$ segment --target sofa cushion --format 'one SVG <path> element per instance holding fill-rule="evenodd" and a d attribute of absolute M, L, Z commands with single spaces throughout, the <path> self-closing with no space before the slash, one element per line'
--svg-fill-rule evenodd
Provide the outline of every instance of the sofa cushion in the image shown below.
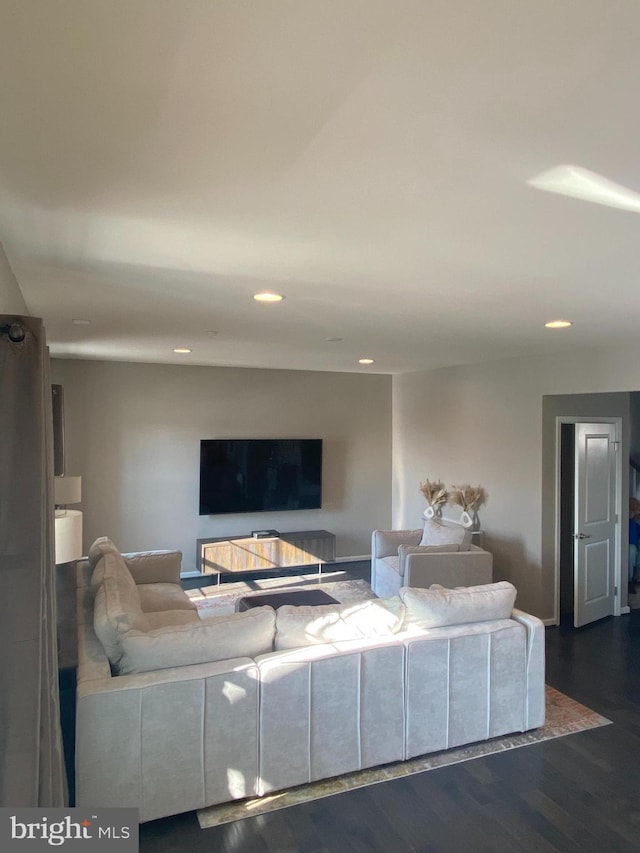
<path fill-rule="evenodd" d="M 401 587 L 400 596 L 406 607 L 405 627 L 411 626 L 423 629 L 428 629 L 454 625 L 510 618 L 517 592 L 515 587 L 509 582 L 504 581 L 496 583 L 455 589 L 436 588 L 422 589 Z"/>
<path fill-rule="evenodd" d="M 100 608 L 97 613 L 94 606 L 94 627 L 105 648 L 111 662 L 115 664 L 121 652 L 118 648 L 118 637 L 133 628 L 147 630 L 148 623 L 142 610 L 138 589 L 121 555 L 116 551 L 107 550 L 99 560 L 94 571 L 94 577 L 101 577 L 102 581 L 96 593 L 96 602 Z M 101 589 L 102 593 L 98 596 Z"/>
<path fill-rule="evenodd" d="M 404 622 L 405 608 L 398 596 L 387 599 L 368 600 L 359 602 L 313 606 L 300 606 L 286 605 L 278 608 L 276 615 L 276 634 L 274 648 L 278 650 L 295 648 L 344 640 L 352 640 L 370 637 L 381 637 L 393 635 L 401 630 Z"/>
<path fill-rule="evenodd" d="M 158 611 L 146 613 L 144 615 L 147 631 L 159 629 L 171 625 L 198 624 L 202 621 L 198 615 L 197 611 L 181 609 L 172 609 L 164 611 Z"/>
<path fill-rule="evenodd" d="M 142 614 L 140 595 L 137 586 L 130 573 L 122 556 L 117 552 L 105 554 L 98 563 L 94 572 L 102 575 L 109 609 L 116 607 L 121 608 L 117 611 L 134 619 Z"/>
<path fill-rule="evenodd" d="M 422 538 L 419 544 L 423 546 L 446 545 L 456 545 L 460 546 L 460 550 L 468 550 L 471 545 L 471 530 L 459 524 L 438 520 L 428 519 L 425 521 Z"/>
<path fill-rule="evenodd" d="M 120 554 L 119 548 L 107 537 L 98 537 L 90 547 L 87 559 L 93 571 L 92 580 L 92 585 L 98 586 L 102 583 L 103 577 L 101 569 L 96 573 L 96 569 L 101 559 L 105 554 L 112 553 Z"/>
<path fill-rule="evenodd" d="M 138 585 L 156 583 L 180 583 L 180 576 L 182 560 L 182 552 L 178 550 L 155 550 L 122 554 L 129 570 Z"/>
<path fill-rule="evenodd" d="M 126 597 L 121 597 L 120 592 L 113 578 L 105 578 L 104 582 L 97 588 L 94 604 L 94 630 L 103 646 L 111 664 L 116 667 L 122 655 L 121 635 L 135 627 L 140 630 L 148 630 L 149 622 L 141 609 L 135 607 L 135 602 L 127 601 Z"/>
<path fill-rule="evenodd" d="M 122 654 L 116 624 L 109 619 L 106 606 L 106 597 L 104 584 L 101 584 L 96 591 L 93 612 L 93 621 L 95 633 L 100 641 L 111 664 L 115 666 L 119 661 Z"/>
<path fill-rule="evenodd" d="M 134 627 L 139 630 L 148 631 L 157 629 L 172 625 L 197 624 L 201 621 L 196 610 L 188 609 L 171 609 L 128 616 L 119 610 L 124 610 L 118 602 L 118 598 L 112 594 L 109 597 L 110 608 L 108 610 L 106 588 L 110 585 L 110 580 L 105 583 L 101 584 L 96 593 L 93 608 L 93 621 L 95 633 L 100 641 L 110 662 L 114 667 L 118 666 L 123 653 L 121 642 L 122 635 Z"/>
<path fill-rule="evenodd" d="M 148 614 L 153 612 L 171 610 L 181 610 L 196 611 L 197 607 L 178 584 L 170 583 L 150 583 L 137 585 L 138 592 L 143 612 Z"/>
<path fill-rule="evenodd" d="M 120 637 L 122 655 L 117 666 L 119 674 L 137 673 L 244 657 L 254 657 L 272 650 L 275 625 L 275 612 L 272 607 L 264 606 L 246 611 L 202 620 L 197 624 L 171 625 L 148 631 L 132 629 Z"/>

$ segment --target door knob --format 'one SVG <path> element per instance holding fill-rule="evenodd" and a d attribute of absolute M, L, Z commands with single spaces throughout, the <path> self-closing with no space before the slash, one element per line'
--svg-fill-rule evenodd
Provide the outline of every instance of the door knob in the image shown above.
<path fill-rule="evenodd" d="M 580 532 L 574 534 L 574 538 L 577 539 L 584 539 L 591 538 L 591 535 L 585 534 Z"/>

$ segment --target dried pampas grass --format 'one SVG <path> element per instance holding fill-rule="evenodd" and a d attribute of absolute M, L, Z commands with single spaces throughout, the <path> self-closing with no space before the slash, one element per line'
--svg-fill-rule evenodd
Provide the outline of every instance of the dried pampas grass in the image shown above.
<path fill-rule="evenodd" d="M 432 482 L 427 479 L 425 482 L 420 484 L 420 490 L 430 506 L 435 510 L 448 502 L 449 498 L 449 494 L 446 488 L 442 482 Z"/>
<path fill-rule="evenodd" d="M 453 486 L 450 495 L 451 502 L 460 506 L 462 510 L 468 513 L 474 510 L 484 502 L 486 498 L 485 490 L 480 486 L 473 487 L 467 484 L 463 485 Z"/>

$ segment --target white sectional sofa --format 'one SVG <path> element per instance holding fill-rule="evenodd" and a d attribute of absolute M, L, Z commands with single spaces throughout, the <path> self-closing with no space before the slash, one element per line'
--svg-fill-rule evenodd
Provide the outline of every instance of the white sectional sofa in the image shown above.
<path fill-rule="evenodd" d="M 259 608 L 213 620 L 201 620 L 179 585 L 180 555 L 174 551 L 121 556 L 107 540 L 99 541 L 78 568 L 79 661 L 77 694 L 76 803 L 83 807 L 137 806 L 141 822 L 239 798 L 249 797 L 504 734 L 538 727 L 544 722 L 544 629 L 539 619 L 512 609 L 515 591 L 508 583 L 463 590 L 402 590 L 403 600 L 310 608 Z M 186 662 L 192 648 L 194 662 Z"/>

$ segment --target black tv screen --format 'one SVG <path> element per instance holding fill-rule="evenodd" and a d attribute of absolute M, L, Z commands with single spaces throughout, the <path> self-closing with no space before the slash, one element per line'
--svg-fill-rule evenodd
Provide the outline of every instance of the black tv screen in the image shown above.
<path fill-rule="evenodd" d="M 315 509 L 321 507 L 322 439 L 202 439 L 200 453 L 200 515 Z"/>

